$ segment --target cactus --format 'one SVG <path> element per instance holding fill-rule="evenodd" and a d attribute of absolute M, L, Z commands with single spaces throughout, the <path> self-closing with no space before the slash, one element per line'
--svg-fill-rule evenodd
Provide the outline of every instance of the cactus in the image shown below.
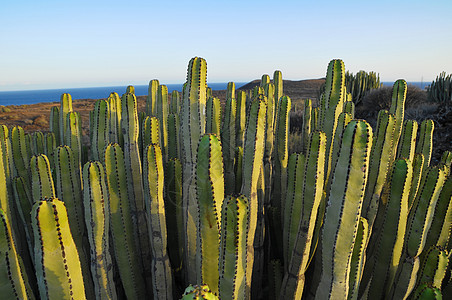
<path fill-rule="evenodd" d="M 397 158 L 405 158 L 413 162 L 415 153 L 416 139 L 417 132 L 418 128 L 418 123 L 413 120 L 405 120 L 402 130 L 400 141 L 398 145 Z"/>
<path fill-rule="evenodd" d="M 163 85 L 159 85 L 157 91 L 156 114 L 159 120 L 160 128 L 160 136 L 161 140 L 159 144 L 162 150 L 164 157 L 164 161 L 167 162 L 168 140 L 168 125 L 167 123 L 169 102 L 168 97 L 168 90 L 167 86 Z M 143 152 L 146 151 L 144 147 Z"/>
<path fill-rule="evenodd" d="M 353 120 L 347 125 L 344 131 L 342 144 L 338 159 L 333 171 L 333 179 L 328 195 L 322 234 L 321 252 L 322 256 L 322 275 L 317 290 L 316 297 L 346 298 L 348 294 L 350 261 L 356 236 L 356 230 L 358 225 L 364 193 L 364 189 L 368 173 L 370 149 L 372 142 L 372 129 L 365 121 L 357 121 Z"/>
<path fill-rule="evenodd" d="M 56 197 L 53 178 L 51 173 L 49 159 L 44 155 L 42 154 L 37 156 L 33 156 L 30 162 L 30 167 L 32 175 L 32 187 L 33 203 L 40 201 L 45 198 L 52 198 Z"/>
<path fill-rule="evenodd" d="M 225 112 L 223 124 L 221 130 L 221 137 L 223 153 L 224 161 L 224 172 L 225 180 L 226 194 L 230 194 L 234 191 L 235 187 L 234 170 L 234 160 L 236 144 L 236 123 L 235 125 L 236 117 L 236 98 L 227 98 L 225 106 Z"/>
<path fill-rule="evenodd" d="M 11 129 L 10 140 L 11 140 L 12 158 L 12 165 L 15 167 L 11 170 L 12 174 L 22 177 L 26 183 L 27 187 L 31 186 L 30 177 L 31 179 L 30 166 L 30 162 L 28 150 L 26 146 L 25 135 L 23 128 L 19 126 L 16 126 Z"/>
<path fill-rule="evenodd" d="M 127 85 L 126 92 L 126 93 L 131 94 L 135 94 L 135 87 L 133 85 L 129 85 L 128 87 Z"/>
<path fill-rule="evenodd" d="M 80 119 L 80 115 L 75 112 L 71 112 L 67 114 L 67 130 L 65 136 L 66 137 L 64 145 L 68 146 L 72 149 L 77 170 L 78 178 L 81 178 L 82 154 L 82 136 Z"/>
<path fill-rule="evenodd" d="M 241 193 L 249 199 L 250 220 L 248 229 L 247 240 L 247 250 L 246 259 L 247 263 L 246 270 L 246 297 L 250 298 L 252 273 L 254 261 L 254 238 L 256 230 L 258 205 L 257 192 L 257 186 L 264 153 L 265 132 L 266 122 L 266 104 L 261 96 L 253 101 L 251 106 L 245 134 L 245 141 L 243 153 L 242 170 L 242 180 L 243 178 Z"/>
<path fill-rule="evenodd" d="M 407 159 L 401 159 L 395 161 L 388 175 L 388 183 L 383 194 L 384 199 L 380 204 L 380 212 L 376 220 L 375 226 L 380 231 L 375 231 L 370 239 L 368 250 L 369 255 L 365 266 L 360 293 L 364 293 L 366 288 L 368 294 L 377 297 L 384 297 L 392 283 L 401 258 L 408 214 L 408 198 L 413 172 L 412 164 Z"/>
<path fill-rule="evenodd" d="M 34 234 L 36 274 L 37 274 L 39 291 L 41 299 L 85 299 L 85 290 L 78 252 L 72 237 L 68 221 L 67 213 L 64 204 L 56 198 L 53 198 L 45 200 L 39 201 L 34 204 L 32 211 L 32 225 Z"/>
<path fill-rule="evenodd" d="M 447 74 L 443 70 L 436 78 L 427 88 L 428 98 L 430 101 L 437 102 L 446 103 L 452 101 L 452 74 Z"/>
<path fill-rule="evenodd" d="M 449 263 L 449 254 L 447 250 L 440 246 L 432 246 L 427 250 L 423 259 L 421 262 L 421 266 L 417 278 L 418 285 L 427 282 L 432 282 L 433 286 L 441 289 L 443 279 L 446 275 L 446 271 Z"/>
<path fill-rule="evenodd" d="M 83 199 L 85 218 L 85 223 L 90 247 L 91 263 L 91 272 L 96 299 L 117 299 L 116 291 L 113 280 L 112 261 L 109 250 L 109 227 L 110 229 L 109 212 L 110 207 L 106 185 L 104 169 L 100 162 L 89 162 L 84 165 L 83 172 Z"/>
<path fill-rule="evenodd" d="M 157 144 L 152 144 L 147 147 L 144 162 L 144 167 L 145 199 L 148 224 L 148 229 L 152 254 L 152 279 L 154 299 L 172 299 L 172 278 L 170 264 L 167 252 L 167 229 L 165 213 L 165 208 L 163 196 L 164 184 L 163 157 L 161 148 Z"/>
<path fill-rule="evenodd" d="M 292 156 L 292 165 L 295 158 L 296 162 L 295 174 L 290 176 L 284 218 L 284 227 L 286 251 L 285 260 L 285 269 L 286 271 L 282 285 L 280 298 L 301 298 L 304 286 L 304 276 L 309 262 L 312 257 L 311 248 L 311 244 L 317 242 L 313 237 L 316 221 L 321 200 L 323 195 L 325 155 L 326 137 L 324 133 L 316 131 L 310 137 L 306 159 L 301 155 Z M 293 188 L 296 193 L 292 193 Z"/>
<path fill-rule="evenodd" d="M 220 136 L 221 120 L 221 108 L 220 99 L 215 97 L 209 97 L 206 103 L 206 133 L 211 133 Z M 235 131 L 235 128 L 230 129 Z"/>
<path fill-rule="evenodd" d="M 424 156 L 424 160 L 423 169 L 425 170 L 430 164 L 432 151 L 433 139 L 434 122 L 431 120 L 424 120 L 421 124 L 420 129 L 419 138 L 418 142 L 416 146 L 416 153 L 422 153 Z"/>
<path fill-rule="evenodd" d="M 6 212 L 2 209 L 0 209 L 1 226 L 0 227 L 0 279 L 1 277 L 0 292 L 3 299 L 27 299 L 33 295 L 27 295 L 23 273 L 19 264 L 18 255 L 11 231 L 11 227 Z"/>
<path fill-rule="evenodd" d="M 177 90 L 173 90 L 171 94 L 170 110 L 168 111 L 172 114 L 180 115 L 180 109 L 181 105 L 180 101 L 181 101 L 180 97 L 180 93 Z"/>
<path fill-rule="evenodd" d="M 176 158 L 180 159 L 181 156 L 180 151 L 180 135 L 179 137 L 180 124 L 179 115 L 175 114 L 170 114 L 168 117 L 168 161 Z"/>
<path fill-rule="evenodd" d="M 440 288 L 433 286 L 432 283 L 428 282 L 418 286 L 418 288 L 416 289 L 411 297 L 414 299 L 432 299 L 430 300 L 439 299 L 443 299 L 442 294 Z"/>
<path fill-rule="evenodd" d="M 218 283 L 219 275 L 218 271 L 219 257 L 219 251 L 221 219 L 221 208 L 224 195 L 224 183 L 222 148 L 217 136 L 209 134 L 205 134 L 201 139 L 199 143 L 196 170 L 196 191 L 198 202 L 199 215 L 198 220 L 198 227 L 196 259 L 197 281 L 208 284 L 214 293 L 218 293 Z"/>
<path fill-rule="evenodd" d="M 158 88 L 159 86 L 159 81 L 156 79 L 154 79 L 149 82 L 148 94 L 146 102 L 146 114 L 149 116 L 157 116 L 157 112 L 156 108 Z"/>
<path fill-rule="evenodd" d="M 248 201 L 246 197 L 242 196 L 235 197 L 231 196 L 227 196 L 223 203 L 221 218 L 221 236 L 220 245 L 219 268 L 220 275 L 219 286 L 219 296 L 223 299 L 245 299 L 245 280 L 246 256 L 246 238 L 249 216 Z"/>
<path fill-rule="evenodd" d="M 109 127 L 110 131 L 110 136 L 109 140 L 113 143 L 117 143 L 123 146 L 123 137 L 121 129 L 121 119 L 122 115 L 121 106 L 121 99 L 117 93 L 111 92 L 107 100 L 109 105 L 109 119 L 110 123 Z"/>
<path fill-rule="evenodd" d="M 65 138 L 67 130 L 67 119 L 68 119 L 67 115 L 72 112 L 73 112 L 72 103 L 72 98 L 70 94 L 65 93 L 63 94 L 62 94 L 60 98 L 59 119 L 59 126 L 58 126 L 60 130 L 59 135 L 59 139 L 60 143 L 65 144 L 67 143 L 67 139 Z"/>
<path fill-rule="evenodd" d="M 369 233 L 369 229 L 367 221 L 365 218 L 361 217 L 357 231 L 355 242 L 351 259 L 351 264 L 349 278 L 349 286 L 348 299 L 358 299 L 358 293 L 361 280 L 366 259 L 366 245 L 368 238 Z"/>
<path fill-rule="evenodd" d="M 49 131 L 53 133 L 55 136 L 56 144 L 59 145 L 61 144 L 60 137 L 60 119 L 59 121 L 60 115 L 60 107 L 56 106 L 51 107 L 51 108 L 49 120 Z"/>
<path fill-rule="evenodd" d="M 156 144 L 160 145 L 161 140 L 160 137 L 160 126 L 159 119 L 155 117 L 152 117 L 146 116 L 144 120 L 143 121 L 141 130 L 142 132 L 142 148 L 146 150 L 148 146 L 152 144 Z"/>
<path fill-rule="evenodd" d="M 94 160 L 103 162 L 104 158 L 103 157 L 105 148 L 110 142 L 110 111 L 109 102 L 106 100 L 97 100 L 94 107 L 93 118 L 93 123 L 91 126 L 91 147 L 92 159 Z"/>
<path fill-rule="evenodd" d="M 244 137 L 246 122 L 246 93 L 243 91 L 239 91 L 237 92 L 236 103 L 236 122 L 235 120 L 236 131 L 235 135 L 236 137 L 236 146 L 239 147 L 243 147 L 244 143 Z"/>
<path fill-rule="evenodd" d="M 142 276 L 142 271 L 137 247 L 135 241 L 134 227 L 132 221 L 132 212 L 128 191 L 123 151 L 118 144 L 111 144 L 107 146 L 105 153 L 105 169 L 109 196 L 110 212 L 110 228 L 115 257 L 122 283 L 127 297 L 131 299 L 143 299 L 146 293 L 145 286 L 145 282 Z"/>

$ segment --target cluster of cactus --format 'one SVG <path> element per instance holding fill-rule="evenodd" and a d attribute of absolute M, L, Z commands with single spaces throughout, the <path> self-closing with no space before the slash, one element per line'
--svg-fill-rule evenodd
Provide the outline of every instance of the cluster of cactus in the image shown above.
<path fill-rule="evenodd" d="M 441 72 L 431 84 L 427 87 L 428 97 L 429 101 L 435 102 L 446 103 L 452 101 L 452 74 L 446 74 L 446 72 Z"/>
<path fill-rule="evenodd" d="M 382 84 L 380 82 L 379 74 L 372 71 L 368 73 L 368 72 L 362 70 L 354 74 L 346 70 L 345 77 L 345 84 L 349 93 L 351 93 L 353 101 L 356 104 L 360 103 L 363 97 L 371 90 L 380 88 Z"/>
<path fill-rule="evenodd" d="M 445 152 L 439 165 L 431 166 L 433 121 L 428 120 L 419 125 L 415 121 L 404 120 L 405 80 L 394 83 L 391 110 L 380 112 L 377 127 L 373 130 L 366 121 L 354 119 L 354 103 L 347 92 L 344 63 L 340 60 L 330 61 L 320 107 L 314 108 L 309 100 L 304 104 L 303 151 L 289 156 L 288 135 L 291 99 L 283 93 L 281 71 L 275 71 L 272 81 L 268 75 L 262 76 L 261 84 L 250 91 L 236 91 L 233 83 L 228 84 L 226 100 L 222 105 L 207 86 L 207 63 L 197 56 L 189 62 L 186 82 L 181 93 L 173 92 L 169 98 L 167 87 L 154 80 L 150 82 L 145 111 L 138 112 L 134 88 L 130 85 L 123 96 L 113 93 L 105 100 L 98 100 L 90 116 L 90 146 L 82 144 L 80 114 L 73 112 L 70 94 L 62 95 L 60 105 L 51 110 L 49 133 L 25 134 L 21 127 L 0 126 L 0 212 L 3 226 L 0 245 L 1 267 L 0 291 L 7 299 L 265 299 L 327 299 L 434 297 L 452 295 L 452 281 L 449 261 L 451 248 L 452 200 L 451 152 Z"/>

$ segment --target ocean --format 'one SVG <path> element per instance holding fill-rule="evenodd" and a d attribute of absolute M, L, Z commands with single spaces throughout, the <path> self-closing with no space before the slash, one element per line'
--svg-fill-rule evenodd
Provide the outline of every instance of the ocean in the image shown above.
<path fill-rule="evenodd" d="M 100 87 L 78 88 L 54 89 L 33 90 L 17 91 L 0 91 L 0 105 L 6 106 L 11 105 L 17 105 L 32 104 L 44 102 L 60 102 L 60 97 L 63 93 L 67 93 L 71 94 L 73 100 L 80 99 L 95 99 L 108 98 L 111 92 L 117 92 L 120 96 L 126 92 L 127 86 L 111 86 L 109 87 Z M 137 96 L 148 95 L 148 85 L 135 85 L 135 93 Z M 215 90 L 223 90 L 227 89 L 227 83 L 208 83 L 208 86 Z M 183 84 L 167 84 L 168 89 L 168 93 L 170 93 L 174 90 L 181 92 Z M 246 84 L 246 82 L 236 82 L 235 85 L 238 88 Z"/>

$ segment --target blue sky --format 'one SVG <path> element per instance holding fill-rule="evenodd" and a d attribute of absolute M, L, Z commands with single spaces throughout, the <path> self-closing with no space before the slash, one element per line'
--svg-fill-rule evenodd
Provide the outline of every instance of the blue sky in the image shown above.
<path fill-rule="evenodd" d="M 329 60 L 336 58 L 343 58 L 347 70 L 354 72 L 362 70 L 379 72 L 382 81 L 392 81 L 401 78 L 411 81 L 432 81 L 442 70 L 452 74 L 452 33 L 452 0 L 408 1 L 329 1 L 325 0 L 309 1 L 240 1 L 236 0 L 222 1 L 139 1 L 135 0 L 121 1 L 69 1 L 44 0 L 38 1 L 6 0 L 0 5 L 0 90 L 12 90 L 146 84 L 155 77 L 165 84 L 185 82 L 187 64 L 192 56 L 202 56 L 208 61 L 208 82 L 248 81 L 258 78 L 263 74 L 273 74 L 274 70 L 282 70 L 283 78 L 295 80 L 324 77 Z"/>

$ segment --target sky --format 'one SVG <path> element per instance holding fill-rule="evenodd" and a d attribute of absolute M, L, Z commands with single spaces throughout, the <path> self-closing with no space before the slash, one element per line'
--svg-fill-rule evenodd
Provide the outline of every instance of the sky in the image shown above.
<path fill-rule="evenodd" d="M 378 72 L 382 81 L 394 81 L 400 78 L 410 81 L 432 82 L 440 72 L 452 73 L 452 0 L 349 1 L 319 0 L 314 1 L 218 0 L 165 1 L 41 0 L 4 0 L 0 6 L 0 91 L 147 84 L 153 79 L 159 79 L 161 84 L 183 83 L 186 79 L 186 71 L 189 60 L 195 56 L 206 58 L 208 82 L 247 82 L 268 74 L 272 77 L 274 70 L 281 70 L 284 79 L 299 80 L 324 77 L 329 60 L 338 58 L 344 61 L 346 69 L 354 73 L 361 70 Z"/>

